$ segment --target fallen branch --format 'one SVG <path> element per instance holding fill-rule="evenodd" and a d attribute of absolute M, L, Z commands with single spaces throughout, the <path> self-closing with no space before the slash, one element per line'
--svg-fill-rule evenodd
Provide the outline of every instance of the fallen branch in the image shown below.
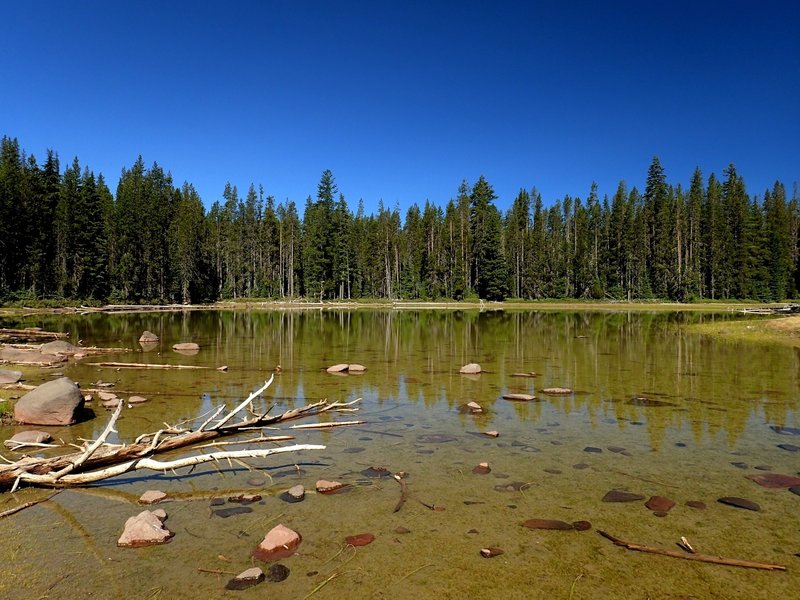
<path fill-rule="evenodd" d="M 118 368 L 141 369 L 186 369 L 188 370 L 209 369 L 212 368 L 207 366 L 187 365 L 163 364 L 141 363 L 117 362 L 91 362 L 87 364 L 104 368 Z"/>
<path fill-rule="evenodd" d="M 307 424 L 293 425 L 288 428 L 290 429 L 317 429 L 330 428 L 342 426 L 357 425 L 362 424 L 367 422 L 365 421 L 357 420 L 355 421 L 351 421 L 331 422 L 325 423 Z"/>
<path fill-rule="evenodd" d="M 736 559 L 726 558 L 718 556 L 699 554 L 687 554 L 675 550 L 664 548 L 647 546 L 623 541 L 604 531 L 598 530 L 599 534 L 613 542 L 616 545 L 635 551 L 666 556 L 694 561 L 732 566 L 773 571 L 786 571 L 786 567 L 779 565 Z"/>
<path fill-rule="evenodd" d="M 148 459 L 153 455 L 190 447 L 257 428 L 265 427 L 286 421 L 315 416 L 331 411 L 355 411 L 350 407 L 361 399 L 345 403 L 329 403 L 325 400 L 290 410 L 278 415 L 243 415 L 241 419 L 234 422 L 233 417 L 268 386 L 272 379 L 211 427 L 205 429 L 223 410 L 219 409 L 196 430 L 165 424 L 165 429 L 138 436 L 132 444 L 110 444 L 106 442 L 122 409 L 119 405 L 101 436 L 75 453 L 50 458 L 26 456 L 12 463 L 0 466 L 0 491 L 14 490 L 22 483 L 43 486 L 74 486 L 96 481 L 138 469 L 168 470 L 218 460 L 237 460 L 241 458 L 261 458 L 277 452 L 322 448 L 315 446 L 294 446 L 264 450 L 247 450 L 206 454 L 176 461 L 161 462 Z M 261 440 L 248 440 L 253 443 Z"/>
<path fill-rule="evenodd" d="M 27 508 L 31 507 L 49 500 L 58 494 L 62 490 L 60 490 L 41 499 L 24 503 L 6 511 L 0 512 L 0 518 L 6 517 L 21 511 Z"/>

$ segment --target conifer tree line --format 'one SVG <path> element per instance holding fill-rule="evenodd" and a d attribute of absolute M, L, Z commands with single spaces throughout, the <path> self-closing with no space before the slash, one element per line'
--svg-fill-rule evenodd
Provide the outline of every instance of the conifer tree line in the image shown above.
<path fill-rule="evenodd" d="M 796 297 L 800 283 L 800 203 L 796 183 L 790 198 L 780 181 L 759 195 L 748 194 L 743 178 L 732 164 L 718 177 L 695 170 L 687 186 L 669 183 L 658 157 L 651 162 L 643 192 L 620 182 L 612 197 L 600 197 L 595 183 L 585 198 L 565 196 L 546 205 L 537 191 L 521 189 L 505 215 L 497 208 L 494 189 L 482 175 L 472 186 L 464 180 L 445 206 L 414 204 L 404 212 L 380 203 L 376 214 L 366 214 L 362 200 L 353 213 L 330 171 L 323 172 L 315 193 L 299 208 L 293 200 L 279 202 L 251 184 L 244 195 L 230 183 L 208 211 L 192 184 L 175 185 L 170 174 L 156 163 L 148 168 L 141 157 L 122 172 L 115 194 L 105 180 L 75 159 L 63 171 L 55 151 L 48 151 L 43 163 L 22 151 L 17 140 L 3 136 L 0 149 L 0 300 L 62 299 L 125 302 L 201 302 L 235 298 L 314 299 L 526 299 L 569 298 L 634 300 L 651 298 L 684 301 L 706 299 L 780 300 Z"/>

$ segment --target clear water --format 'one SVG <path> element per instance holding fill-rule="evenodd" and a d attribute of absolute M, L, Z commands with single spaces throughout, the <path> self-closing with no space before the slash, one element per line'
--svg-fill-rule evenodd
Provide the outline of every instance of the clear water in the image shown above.
<path fill-rule="evenodd" d="M 767 465 L 775 473 L 798 474 L 800 455 L 776 447 L 800 439 L 775 433 L 769 425 L 798 426 L 798 354 L 790 348 L 719 343 L 685 331 L 684 324 L 726 315 L 561 312 L 315 311 L 212 311 L 154 314 L 33 317 L 2 325 L 35 325 L 67 332 L 84 345 L 123 347 L 130 351 L 84 359 L 57 370 L 88 387 L 99 379 L 148 398 L 148 403 L 122 412 L 117 440 L 130 441 L 141 433 L 200 416 L 222 403 L 232 406 L 267 379 L 277 364 L 283 369 L 262 400 L 275 413 L 325 398 L 341 402 L 361 397 L 360 426 L 294 433 L 297 443 L 323 443 L 327 449 L 250 462 L 252 472 L 235 462 L 165 474 L 131 473 L 93 487 L 64 491 L 52 500 L 0 521 L 0 598 L 171 598 L 240 597 L 319 598 L 797 598 L 800 543 L 800 497 L 782 489 L 764 489 L 744 477 Z M 254 564 L 249 554 L 269 529 L 282 522 L 304 536 L 298 554 L 280 561 L 292 571 L 287 580 L 237 592 L 223 590 L 231 575 L 202 572 L 197 569 L 240 572 Z M 147 489 L 161 489 L 177 499 L 162 506 L 175 537 L 168 545 L 125 550 L 115 546 L 125 520 L 143 509 L 135 501 Z M 597 534 L 598 528 L 631 542 L 674 549 L 683 535 L 702 553 L 786 565 L 788 572 L 768 572 L 692 562 L 622 550 Z M 677 504 L 665 517 L 656 517 L 642 503 L 601 503 L 604 493 L 615 488 L 672 498 Z M 228 366 L 228 372 L 100 369 L 87 363 L 98 360 Z M 222 519 L 211 514 L 210 499 L 245 491 L 264 495 L 250 513 Z M 95 420 L 50 431 L 67 444 L 101 434 L 109 414 L 97 405 Z M 530 518 L 591 521 L 593 529 L 584 532 L 528 530 L 520 524 Z M 408 473 L 409 500 L 395 513 L 401 487 L 393 480 L 368 479 L 361 472 L 372 465 Z M 318 478 L 351 483 L 348 493 L 323 496 L 312 492 Z M 43 496 L 44 491 L 30 489 L 0 496 L 0 510 Z M 718 504 L 721 496 L 741 496 L 762 505 L 758 513 Z M 330 375 L 323 369 L 341 361 L 366 365 L 363 375 Z M 309 491 L 303 503 L 287 504 L 278 495 L 298 482 Z M 377 539 L 365 548 L 345 547 L 345 536 L 370 531 Z M 155 350 L 143 353 L 136 340 L 146 328 L 162 338 Z M 188 357 L 170 351 L 181 340 L 200 343 L 201 353 Z M 536 394 L 538 402 L 511 402 L 500 397 L 509 391 Z M 30 384 L 53 377 L 53 370 L 25 369 Z M 472 400 L 484 406 L 485 415 L 462 414 L 458 408 Z M 559 398 L 542 395 L 542 388 L 568 386 L 574 393 Z M 459 367 L 477 361 L 486 372 L 476 376 L 459 375 Z M 500 547 L 505 554 L 487 560 L 478 553 L 484 546 Z M 491 474 L 472 474 L 474 465 L 489 462 Z M 515 481 L 530 484 L 520 491 L 501 491 Z M 630 401 L 638 396 L 661 402 L 658 407 Z M 705 511 L 685 506 L 690 499 L 707 503 Z M 428 441 L 433 433 L 455 437 L 454 441 Z M 532 379 L 511 377 L 514 372 L 536 371 Z M 25 428 L 2 427 L 3 439 Z M 479 435 L 488 429 L 500 431 L 498 439 Z M 19 393 L 0 389 L 2 399 Z"/>

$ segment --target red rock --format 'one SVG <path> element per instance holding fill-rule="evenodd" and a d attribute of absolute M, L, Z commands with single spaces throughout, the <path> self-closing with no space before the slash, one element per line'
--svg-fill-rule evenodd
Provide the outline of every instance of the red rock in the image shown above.
<path fill-rule="evenodd" d="M 472 469 L 472 473 L 482 475 L 490 473 L 491 469 L 488 463 L 483 462 L 476 466 Z"/>
<path fill-rule="evenodd" d="M 141 504 L 154 504 L 164 500 L 168 495 L 162 491 L 156 490 L 148 490 L 139 498 L 138 502 Z"/>
<path fill-rule="evenodd" d="M 572 530 L 575 528 L 572 524 L 557 520 L 543 519 L 529 519 L 522 523 L 523 526 L 530 529 L 555 530 Z"/>
<path fill-rule="evenodd" d="M 488 547 L 480 549 L 480 554 L 485 558 L 492 558 L 503 554 L 505 552 L 501 549 L 496 547 Z"/>
<path fill-rule="evenodd" d="M 345 484 L 336 481 L 320 480 L 316 481 L 316 489 L 318 493 L 323 494 L 330 494 L 335 492 L 345 487 Z"/>
<path fill-rule="evenodd" d="M 787 488 L 800 485 L 800 477 L 766 472 L 768 473 L 763 473 L 748 475 L 746 477 L 763 487 L 776 489 L 777 488 Z"/>
<path fill-rule="evenodd" d="M 375 538 L 374 534 L 368 533 L 362 533 L 355 535 L 346 537 L 346 544 L 354 546 L 365 546 L 373 542 Z"/>
<path fill-rule="evenodd" d="M 582 520 L 580 521 L 574 521 L 572 524 L 574 529 L 578 531 L 584 531 L 592 529 L 592 524 L 588 521 Z"/>
<path fill-rule="evenodd" d="M 704 502 L 700 501 L 691 500 L 686 502 L 686 505 L 692 508 L 698 509 L 702 510 L 707 508 L 706 504 Z"/>
<path fill-rule="evenodd" d="M 268 532 L 260 544 L 253 550 L 252 555 L 256 558 L 264 562 L 270 562 L 293 555 L 303 539 L 300 534 L 287 527 L 282 524 L 279 524 Z"/>
<path fill-rule="evenodd" d="M 644 504 L 647 508 L 653 511 L 666 513 L 675 506 L 675 502 L 668 498 L 660 496 L 653 496 Z"/>
<path fill-rule="evenodd" d="M 117 542 L 118 546 L 135 548 L 158 544 L 166 543 L 174 534 L 165 528 L 162 523 L 162 519 L 151 511 L 145 510 L 138 515 L 127 520 L 124 527 L 124 532 Z"/>
<path fill-rule="evenodd" d="M 479 374 L 482 370 L 479 364 L 475 363 L 469 363 L 469 364 L 462 366 L 459 371 L 462 374 Z"/>

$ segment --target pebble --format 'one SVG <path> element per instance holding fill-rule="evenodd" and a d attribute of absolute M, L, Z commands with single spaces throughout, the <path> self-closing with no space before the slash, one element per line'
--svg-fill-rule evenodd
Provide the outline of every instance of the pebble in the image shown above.
<path fill-rule="evenodd" d="M 244 590 L 254 586 L 264 581 L 265 576 L 262 570 L 256 566 L 241 573 L 234 578 L 228 581 L 225 587 L 228 590 Z"/>

